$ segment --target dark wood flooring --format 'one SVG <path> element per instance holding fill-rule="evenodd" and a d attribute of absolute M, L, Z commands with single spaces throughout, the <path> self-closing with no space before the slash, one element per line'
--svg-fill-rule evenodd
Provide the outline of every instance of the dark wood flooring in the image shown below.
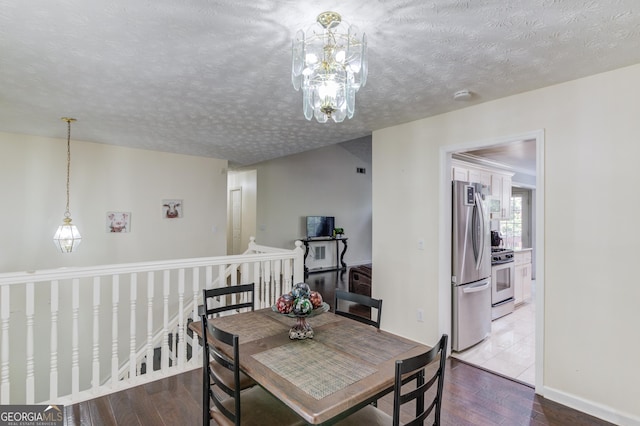
<path fill-rule="evenodd" d="M 606 422 L 535 395 L 532 388 L 450 358 L 447 363 L 443 400 L 442 425 L 472 425 L 476 426 L 550 425 L 566 426 L 583 425 L 611 425 Z M 147 425 L 151 426 L 162 425 L 172 426 L 197 425 L 201 423 L 201 370 L 192 371 L 113 394 L 65 407 L 66 424 L 94 426 L 101 425 Z M 378 401 L 378 408 L 392 414 L 392 395 L 390 394 Z M 411 416 L 411 407 L 403 408 L 403 415 Z"/>
<path fill-rule="evenodd" d="M 534 390 L 530 387 L 450 358 L 447 362 L 443 400 L 442 425 L 472 425 L 476 426 L 555 425 L 561 426 L 588 425 L 612 425 L 609 423 L 535 395 Z M 164 425 L 168 426 L 197 425 L 201 423 L 201 369 L 189 372 L 77 404 L 65 407 L 66 424 L 94 426 L 103 425 L 151 425 Z M 320 292 L 325 300 L 332 304 L 335 287 L 347 289 L 348 273 L 324 272 L 310 275 L 306 281 L 312 289 Z M 393 409 L 392 393 L 378 401 L 378 407 L 391 415 Z M 402 414 L 407 417 L 412 416 L 411 407 L 403 407 Z"/>

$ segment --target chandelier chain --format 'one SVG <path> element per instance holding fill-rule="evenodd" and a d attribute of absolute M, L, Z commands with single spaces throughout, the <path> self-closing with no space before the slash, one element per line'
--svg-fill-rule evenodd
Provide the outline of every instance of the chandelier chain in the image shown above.
<path fill-rule="evenodd" d="M 67 159 L 66 182 L 66 207 L 64 215 L 65 219 L 70 217 L 70 211 L 69 207 L 70 201 L 70 165 L 71 159 L 70 146 L 71 126 L 71 122 L 77 120 L 73 118 L 64 117 L 61 119 L 67 122 Z"/>

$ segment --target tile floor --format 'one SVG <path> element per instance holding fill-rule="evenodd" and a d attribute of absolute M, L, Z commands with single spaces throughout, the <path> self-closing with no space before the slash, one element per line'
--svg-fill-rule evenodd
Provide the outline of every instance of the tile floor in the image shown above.
<path fill-rule="evenodd" d="M 533 386 L 535 385 L 535 311 L 534 296 L 517 307 L 514 312 L 492 322 L 491 336 L 478 344 L 462 352 L 452 352 L 452 356 L 466 362 L 520 381 Z"/>

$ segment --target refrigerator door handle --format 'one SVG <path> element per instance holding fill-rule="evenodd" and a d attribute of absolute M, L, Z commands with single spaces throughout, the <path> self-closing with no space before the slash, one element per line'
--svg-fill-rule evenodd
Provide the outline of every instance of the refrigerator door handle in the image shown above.
<path fill-rule="evenodd" d="M 488 288 L 491 282 L 487 281 L 481 284 L 476 284 L 462 289 L 463 293 L 473 293 L 482 291 Z"/>
<path fill-rule="evenodd" d="M 474 269 L 478 270 L 480 263 L 479 242 L 478 240 L 480 236 L 478 232 L 479 227 L 478 220 L 478 205 L 476 200 L 474 204 L 472 209 L 471 228 L 471 234 L 473 253 L 476 264 Z"/>
<path fill-rule="evenodd" d="M 476 228 L 475 222 L 474 225 L 473 239 L 474 247 L 474 254 L 476 258 L 476 270 L 480 269 L 480 266 L 484 258 L 485 254 L 485 233 L 485 222 L 484 211 L 482 207 L 482 200 L 477 192 L 475 195 L 475 202 L 473 212 L 474 218 L 474 222 L 478 221 L 477 220 L 475 215 L 480 215 L 479 227 L 480 233 L 480 250 L 478 250 L 477 244 L 477 240 L 475 232 Z M 479 256 L 478 251 L 480 251 Z"/>

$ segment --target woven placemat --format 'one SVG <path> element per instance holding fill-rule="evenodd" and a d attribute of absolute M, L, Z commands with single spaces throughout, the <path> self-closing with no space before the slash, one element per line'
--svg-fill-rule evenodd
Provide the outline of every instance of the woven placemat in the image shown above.
<path fill-rule="evenodd" d="M 372 364 L 377 365 L 388 360 L 392 359 L 418 345 L 391 335 L 376 331 L 374 332 L 363 332 L 363 327 L 372 327 L 350 321 L 345 321 L 338 327 L 333 327 L 322 333 L 317 334 L 314 338 L 320 342 L 358 357 Z"/>
<path fill-rule="evenodd" d="M 251 316 L 245 315 L 233 315 L 212 319 L 211 323 L 223 330 L 238 335 L 241 344 L 282 333 L 283 334 L 288 333 L 289 327 L 279 322 L 273 320 L 257 313 L 252 313 Z"/>
<path fill-rule="evenodd" d="M 309 395 L 317 400 L 321 399 L 358 381 L 376 372 L 374 368 L 364 365 L 359 361 L 335 351 L 323 344 L 308 339 L 290 343 L 252 356 L 258 361 L 302 390 Z"/>

